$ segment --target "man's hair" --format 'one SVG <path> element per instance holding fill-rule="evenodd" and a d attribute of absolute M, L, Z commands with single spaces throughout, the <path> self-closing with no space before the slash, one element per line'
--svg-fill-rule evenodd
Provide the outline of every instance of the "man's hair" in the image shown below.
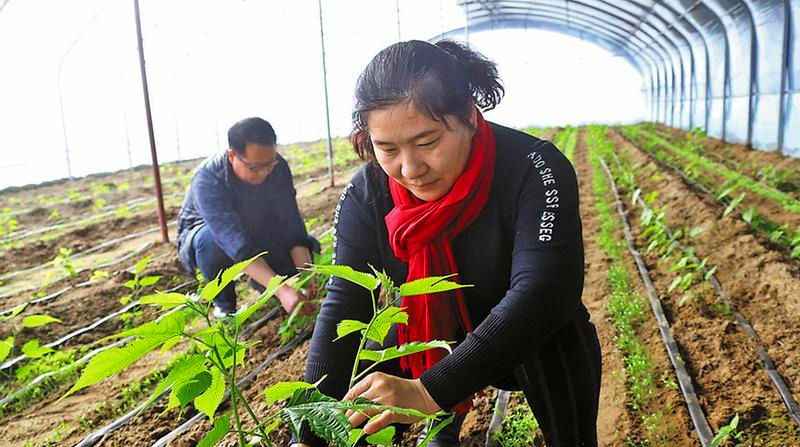
<path fill-rule="evenodd" d="M 276 135 L 272 126 L 266 120 L 256 117 L 251 117 L 239 121 L 232 126 L 228 132 L 228 140 L 230 148 L 240 155 L 244 155 L 245 148 L 248 143 L 253 143 L 271 146 L 276 145 Z"/>

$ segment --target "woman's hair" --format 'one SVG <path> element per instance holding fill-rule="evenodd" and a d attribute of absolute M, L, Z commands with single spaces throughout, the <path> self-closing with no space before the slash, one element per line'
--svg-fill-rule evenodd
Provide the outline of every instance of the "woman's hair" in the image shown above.
<path fill-rule="evenodd" d="M 412 40 L 394 44 L 379 52 L 369 63 L 357 81 L 353 119 L 354 128 L 350 137 L 354 149 L 362 160 L 374 159 L 374 149 L 368 132 L 366 119 L 368 112 L 408 101 L 435 120 L 442 122 L 450 130 L 446 115 L 452 115 L 469 128 L 474 126 L 468 121 L 473 104 L 485 111 L 493 109 L 501 100 L 504 90 L 497 73 L 496 64 L 463 44 L 448 40 L 443 40 L 433 44 L 424 41 Z"/>

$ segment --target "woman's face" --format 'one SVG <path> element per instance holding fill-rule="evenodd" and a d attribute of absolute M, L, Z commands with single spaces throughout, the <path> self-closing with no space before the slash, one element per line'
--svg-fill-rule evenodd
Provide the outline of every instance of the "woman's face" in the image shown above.
<path fill-rule="evenodd" d="M 374 149 L 376 160 L 384 171 L 418 198 L 425 201 L 435 200 L 445 195 L 452 187 L 465 168 L 470 155 L 472 138 L 475 133 L 454 116 L 448 116 L 449 129 L 441 122 L 435 120 L 419 110 L 411 103 L 406 102 L 367 112 L 367 126 Z M 475 125 L 476 115 L 473 108 L 469 120 Z"/>

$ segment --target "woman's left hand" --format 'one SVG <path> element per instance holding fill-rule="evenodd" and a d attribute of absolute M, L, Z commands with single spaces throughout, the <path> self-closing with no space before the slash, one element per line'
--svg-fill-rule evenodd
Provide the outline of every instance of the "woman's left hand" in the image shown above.
<path fill-rule="evenodd" d="M 370 374 L 356 384 L 345 396 L 345 400 L 350 400 L 360 396 L 384 405 L 412 409 L 428 414 L 433 414 L 441 410 L 427 391 L 419 379 L 406 379 L 378 372 Z M 415 417 L 395 414 L 385 410 L 381 415 L 370 422 L 364 428 L 365 433 L 370 434 L 375 433 L 391 423 L 404 423 L 409 424 L 420 420 Z M 346 414 L 352 427 L 356 427 L 375 414 L 364 414 L 348 410 Z"/>

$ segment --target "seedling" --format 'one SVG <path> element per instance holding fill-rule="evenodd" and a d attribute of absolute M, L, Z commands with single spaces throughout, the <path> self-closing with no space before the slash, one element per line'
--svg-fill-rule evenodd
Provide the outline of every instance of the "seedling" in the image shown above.
<path fill-rule="evenodd" d="M 120 303 L 124 305 L 128 303 L 132 299 L 137 298 L 142 292 L 144 288 L 154 285 L 160 280 L 161 276 L 157 275 L 153 275 L 142 277 L 140 276 L 149 263 L 152 259 L 152 256 L 146 256 L 136 263 L 134 267 L 134 277 L 123 284 L 126 288 L 131 290 L 130 294 L 126 295 L 120 299 Z"/>
<path fill-rule="evenodd" d="M 208 417 L 213 427 L 199 444 L 209 446 L 214 445 L 228 433 L 234 430 L 240 446 L 248 445 L 247 437 L 257 436 L 264 445 L 272 446 L 269 434 L 284 420 L 296 434 L 306 422 L 316 434 L 340 447 L 351 447 L 364 433 L 358 429 L 351 429 L 343 412 L 347 410 L 370 413 L 387 411 L 425 419 L 430 425 L 445 414 L 427 415 L 417 411 L 381 405 L 362 398 L 343 402 L 324 395 L 316 389 L 317 384 L 301 382 L 283 382 L 270 387 L 263 394 L 269 404 L 288 398 L 288 402 L 263 420 L 259 419 L 237 385 L 237 374 L 245 363 L 246 352 L 256 343 L 243 342 L 240 338 L 244 325 L 274 294 L 285 282 L 285 277 L 275 276 L 254 304 L 215 322 L 211 316 L 215 297 L 261 254 L 223 271 L 202 288 L 199 294 L 159 293 L 142 297 L 140 303 L 160 306 L 166 313 L 156 320 L 116 334 L 110 338 L 134 337 L 126 346 L 104 351 L 92 358 L 73 387 L 61 399 L 117 373 L 157 348 L 166 353 L 182 340 L 189 340 L 197 350 L 176 363 L 158 385 L 143 408 L 147 407 L 161 392 L 171 389 L 167 409 L 179 408 L 181 412 L 192 402 L 197 410 Z M 373 300 L 373 317 L 368 323 L 352 320 L 341 321 L 337 329 L 340 338 L 359 331 L 362 337 L 355 364 L 360 360 L 372 361 L 373 365 L 360 373 L 354 368 L 350 383 L 368 372 L 375 364 L 404 355 L 435 348 L 450 349 L 447 342 L 412 343 L 379 351 L 364 350 L 364 343 L 367 338 L 382 342 L 392 324 L 404 322 L 407 318 L 402 309 L 388 304 L 378 309 L 373 291 L 382 283 L 391 297 L 452 290 L 463 286 L 447 281 L 445 277 L 429 278 L 412 282 L 396 288 L 384 274 L 375 272 L 376 276 L 356 271 L 344 266 L 313 266 L 314 270 L 336 275 L 370 289 Z M 392 426 L 365 438 L 369 442 L 390 446 L 394 430 Z M 226 390 L 230 389 L 232 411 L 221 415 L 216 414 Z M 239 415 L 241 408 L 249 416 L 252 428 L 246 429 Z M 452 417 L 431 429 L 434 433 L 450 421 Z"/>
<path fill-rule="evenodd" d="M 74 262 L 71 256 L 72 252 L 72 249 L 63 247 L 59 248 L 59 253 L 51 262 L 51 266 L 62 269 L 66 275 L 70 278 L 74 278 L 78 276 L 78 271 Z"/>
<path fill-rule="evenodd" d="M 737 440 L 741 438 L 741 433 L 738 429 L 739 417 L 737 413 L 728 425 L 722 427 L 712 440 L 711 445 L 713 447 L 719 447 L 725 444 L 728 440 L 733 439 Z"/>

